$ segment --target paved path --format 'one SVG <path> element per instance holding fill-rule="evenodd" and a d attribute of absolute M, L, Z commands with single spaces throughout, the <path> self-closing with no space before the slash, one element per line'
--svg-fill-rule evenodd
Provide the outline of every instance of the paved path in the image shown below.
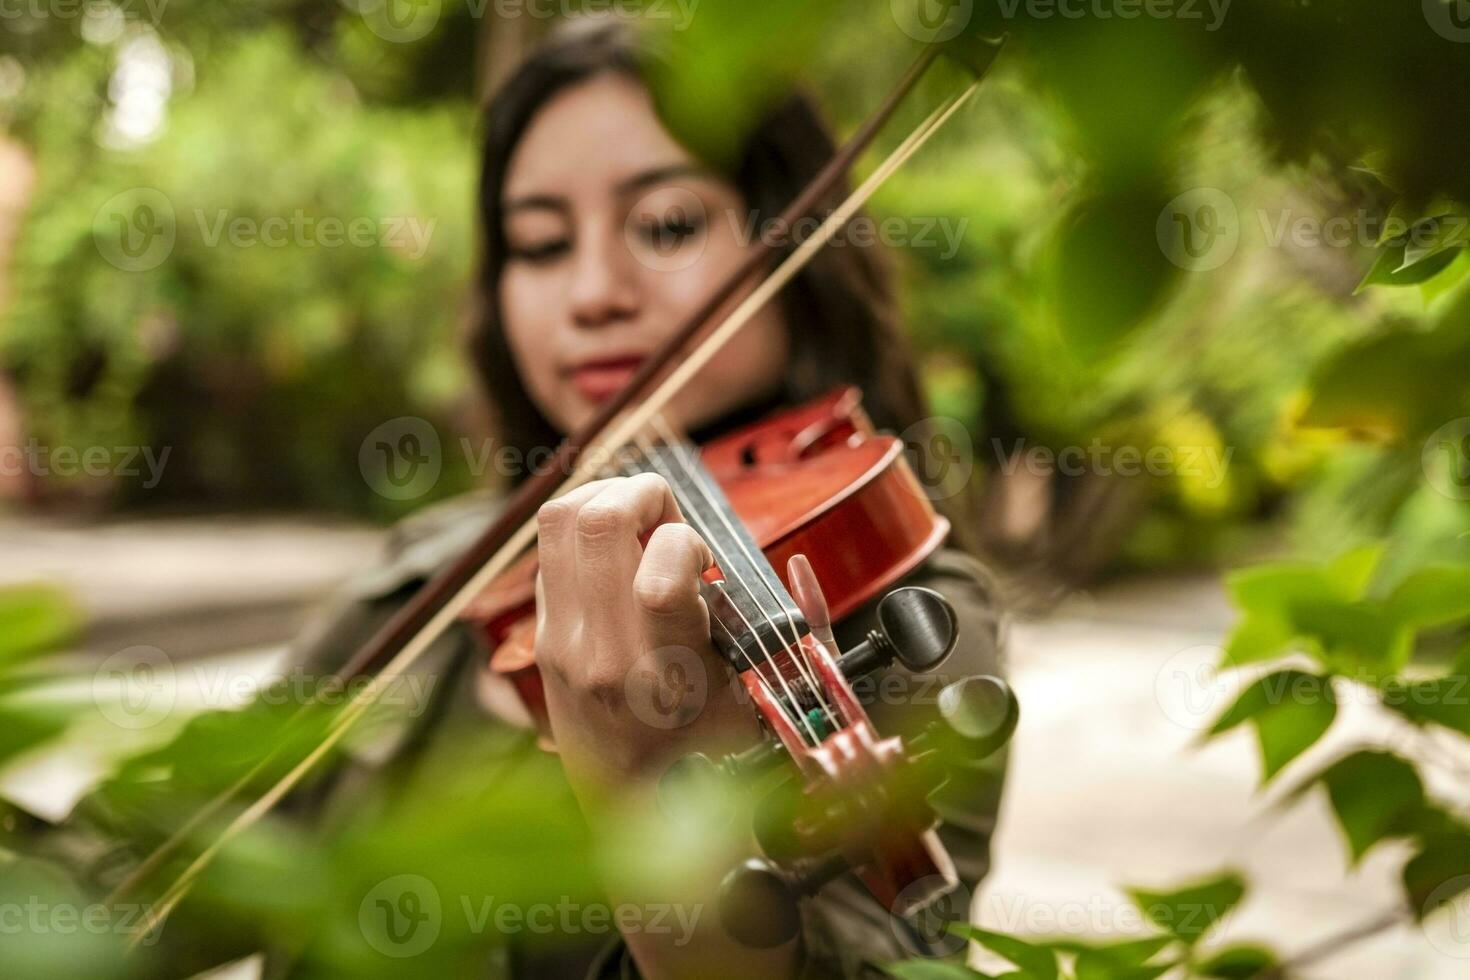
<path fill-rule="evenodd" d="M 1289 953 L 1377 915 L 1396 901 L 1398 872 L 1408 853 L 1402 846 L 1382 845 L 1355 869 L 1348 868 L 1345 846 L 1320 792 L 1283 807 L 1284 787 L 1325 759 L 1361 742 L 1390 743 L 1403 734 L 1365 704 L 1345 704 L 1326 742 L 1280 776 L 1283 785 L 1257 791 L 1259 768 L 1253 734 L 1242 730 L 1197 748 L 1198 734 L 1230 700 L 1233 687 L 1210 670 L 1232 616 L 1215 578 L 1130 581 L 1074 597 L 1045 619 L 1017 625 L 1012 634 L 1011 675 L 1024 710 L 1015 742 L 993 873 L 978 897 L 975 916 L 985 925 L 1042 935 L 1069 928 L 1102 934 L 1138 931 L 1139 925 L 1118 886 L 1170 887 L 1232 866 L 1245 872 L 1253 886 L 1241 908 L 1223 924 L 1220 941 L 1263 939 Z M 1310 977 L 1432 980 L 1470 977 L 1470 915 L 1461 914 L 1457 941 L 1453 916 L 1431 924 L 1432 941 L 1416 930 L 1401 928 L 1354 947 L 1305 974 Z"/>
<path fill-rule="evenodd" d="M 1023 703 L 993 874 L 977 896 L 976 915 L 982 924 L 1037 936 L 1066 931 L 1104 935 L 1140 929 L 1118 885 L 1170 886 L 1229 865 L 1245 871 L 1253 883 L 1249 899 L 1225 925 L 1225 939 L 1263 938 L 1295 950 L 1392 905 L 1404 849 L 1383 846 L 1354 870 L 1323 800 L 1314 794 L 1289 809 L 1280 807 L 1281 788 L 1257 792 L 1258 765 L 1251 735 L 1243 731 L 1196 749 L 1197 732 L 1228 700 L 1207 669 L 1233 616 L 1212 577 L 1131 580 L 1072 598 L 1046 617 L 1013 626 L 1010 673 Z M 97 530 L 65 525 L 0 525 L 0 553 L 8 558 L 0 580 L 49 579 L 72 585 L 100 625 L 89 636 L 87 653 L 104 654 L 136 636 L 189 664 L 185 678 L 259 677 L 279 662 L 281 641 L 301 618 L 304 600 L 321 595 L 376 553 L 379 532 L 303 521 L 201 521 L 132 523 Z M 1408 928 L 1386 933 L 1307 973 L 1309 977 L 1435 980 L 1470 976 L 1470 916 L 1465 916 L 1457 946 L 1447 921 L 1433 928 L 1433 941 Z M 57 750 L 0 776 L 0 788 L 60 812 L 125 744 L 81 725 Z M 1384 724 L 1368 706 L 1348 704 L 1320 757 L 1361 741 L 1390 741 L 1402 734 Z M 200 691 L 180 690 L 179 705 L 199 704 Z M 83 677 L 73 695 L 90 697 L 89 678 Z"/>

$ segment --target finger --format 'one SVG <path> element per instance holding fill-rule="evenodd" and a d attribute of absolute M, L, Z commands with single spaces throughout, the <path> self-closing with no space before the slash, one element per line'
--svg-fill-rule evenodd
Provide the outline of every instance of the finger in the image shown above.
<path fill-rule="evenodd" d="M 707 608 L 699 591 L 700 575 L 714 564 L 714 558 L 707 544 L 694 529 L 683 523 L 666 523 L 656 528 L 649 539 L 634 579 L 633 591 L 646 648 L 654 650 L 671 646 L 703 649 L 709 638 L 710 624 Z"/>
<path fill-rule="evenodd" d="M 612 480 L 598 480 L 586 484 L 542 505 L 537 512 L 538 537 L 537 542 L 539 571 L 537 600 L 539 616 L 543 622 L 556 611 L 556 607 L 575 595 L 576 571 L 575 538 L 576 517 L 582 506 L 600 494 Z"/>
<path fill-rule="evenodd" d="M 608 482 L 596 496 L 580 506 L 575 519 L 575 575 L 585 623 L 595 636 L 622 637 L 637 626 L 630 591 L 643 554 L 640 539 L 662 523 L 683 521 L 667 482 L 659 475 L 647 473 Z"/>
<path fill-rule="evenodd" d="M 793 597 L 805 617 L 813 635 L 836 655 L 837 651 L 828 607 L 820 585 L 807 557 L 803 554 L 796 554 L 789 559 L 787 569 Z"/>

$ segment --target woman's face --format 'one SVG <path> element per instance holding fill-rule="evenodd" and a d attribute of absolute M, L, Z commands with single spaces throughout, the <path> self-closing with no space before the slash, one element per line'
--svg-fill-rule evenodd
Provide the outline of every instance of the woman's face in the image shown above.
<path fill-rule="evenodd" d="M 748 210 L 736 188 L 703 168 L 665 131 L 642 84 L 610 72 L 561 91 L 536 114 L 511 157 L 503 191 L 507 259 L 501 280 L 500 311 L 516 366 L 539 410 L 565 432 L 586 421 L 737 265 L 752 240 Z M 778 389 L 784 377 L 790 339 L 778 306 L 769 303 L 684 389 L 665 414 L 676 425 L 693 429 Z"/>

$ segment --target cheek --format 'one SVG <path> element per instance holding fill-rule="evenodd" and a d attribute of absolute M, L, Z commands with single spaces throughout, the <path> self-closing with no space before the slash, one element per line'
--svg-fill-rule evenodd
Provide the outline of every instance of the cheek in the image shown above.
<path fill-rule="evenodd" d="M 790 342 L 787 326 L 777 309 L 768 308 L 751 321 L 699 374 L 675 400 L 675 414 L 688 428 L 695 428 L 714 421 L 734 410 L 776 394 L 785 380 L 788 367 Z"/>
<path fill-rule="evenodd" d="M 554 423 L 562 424 L 565 420 L 559 419 L 557 390 L 558 380 L 556 353 L 557 326 L 550 305 L 541 301 L 548 293 L 545 285 L 535 276 L 513 269 L 507 269 L 501 278 L 500 301 L 506 336 L 517 371 L 531 396 L 543 414 Z"/>

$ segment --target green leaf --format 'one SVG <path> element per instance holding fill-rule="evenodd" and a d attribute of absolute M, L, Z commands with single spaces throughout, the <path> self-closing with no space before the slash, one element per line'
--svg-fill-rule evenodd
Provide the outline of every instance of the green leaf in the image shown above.
<path fill-rule="evenodd" d="M 1369 286 L 1377 285 L 1390 286 L 1408 286 L 1423 283 L 1448 267 L 1457 256 L 1454 250 L 1445 251 L 1423 257 L 1413 263 L 1407 262 L 1405 242 L 1400 241 L 1381 246 L 1373 264 L 1355 289 L 1355 293 L 1360 293 Z"/>
<path fill-rule="evenodd" d="M 1225 711 L 1208 733 L 1208 737 L 1213 737 L 1249 721 L 1255 726 L 1263 763 L 1264 777 L 1267 781 L 1320 738 L 1331 725 L 1336 715 L 1336 699 L 1330 679 L 1290 668 L 1261 677 L 1243 691 L 1232 706 Z"/>
<path fill-rule="evenodd" d="M 746 0 L 707 4 L 684 26 L 670 21 L 656 48 L 659 54 L 646 65 L 646 76 L 661 116 L 675 136 L 697 156 L 720 169 L 733 168 L 746 137 L 778 99 L 785 96 L 794 77 L 821 42 L 822 32 L 843 13 L 838 0 L 818 0 L 797 4 L 774 0 Z"/>
<path fill-rule="evenodd" d="M 1177 941 L 1173 935 L 1165 935 L 1101 944 L 1074 944 L 1076 955 L 1074 966 L 1075 980 L 1150 980 L 1163 974 L 1177 965 L 1171 957 L 1160 963 L 1148 966 L 1144 965 L 1161 951 Z"/>
<path fill-rule="evenodd" d="M 1278 959 L 1270 949 L 1256 945 L 1242 944 L 1222 949 L 1194 968 L 1200 976 L 1227 980 L 1246 980 L 1276 965 Z"/>
<path fill-rule="evenodd" d="M 44 711 L 33 709 L 20 710 L 13 706 L 0 707 L 0 763 L 45 743 L 60 734 L 67 727 L 68 719 L 60 710 Z"/>
<path fill-rule="evenodd" d="M 1383 556 L 1384 548 L 1380 543 L 1350 550 L 1326 565 L 1298 562 L 1271 563 L 1238 571 L 1227 577 L 1227 587 L 1233 600 L 1243 613 L 1233 630 L 1225 648 L 1225 664 L 1237 666 L 1271 659 L 1287 651 L 1291 644 L 1304 634 L 1313 633 L 1311 626 L 1299 622 L 1300 610 L 1309 610 L 1324 603 L 1341 603 L 1355 601 L 1363 595 Z"/>
<path fill-rule="evenodd" d="M 57 650 L 75 634 L 81 618 L 62 590 L 44 586 L 17 586 L 0 588 L 0 666 L 8 665 L 27 657 Z"/>
<path fill-rule="evenodd" d="M 1470 241 L 1470 221 L 1458 213 L 1442 213 L 1424 218 L 1414 224 L 1406 237 L 1404 264 L 1399 271 L 1404 271 L 1447 250 L 1460 248 Z"/>
<path fill-rule="evenodd" d="M 1302 600 L 1292 605 L 1291 614 L 1298 633 L 1313 638 L 1326 663 L 1335 671 L 1348 674 L 1366 672 L 1376 677 L 1396 672 L 1409 660 L 1415 631 L 1400 624 L 1383 604 L 1369 601 L 1345 601 L 1332 598 L 1318 600 Z"/>
<path fill-rule="evenodd" d="M 1014 937 L 990 931 L 964 923 L 957 923 L 950 927 L 953 932 L 965 936 L 1012 963 L 1030 977 L 1040 980 L 1056 980 L 1058 973 L 1055 951 L 1049 947 L 1039 946 Z"/>
<path fill-rule="evenodd" d="M 1191 946 L 1200 939 L 1210 927 L 1234 908 L 1245 894 L 1245 882 L 1239 874 L 1232 872 L 1171 892 L 1157 892 L 1133 888 L 1129 893 L 1135 903 L 1149 919 Z"/>
<path fill-rule="evenodd" d="M 1413 913 L 1421 920 L 1460 894 L 1470 889 L 1470 828 L 1461 827 L 1454 831 L 1434 834 L 1425 839 L 1419 853 L 1405 865 L 1402 876 L 1406 898 Z"/>
<path fill-rule="evenodd" d="M 1446 676 L 1406 683 L 1394 681 L 1384 686 L 1380 701 L 1386 708 L 1419 725 L 1436 724 L 1465 735 L 1470 735 L 1470 677 L 1462 667 Z"/>
<path fill-rule="evenodd" d="M 978 977 L 984 978 L 986 975 L 957 963 L 939 960 L 913 959 L 883 966 L 886 973 L 901 980 L 973 980 Z"/>
<path fill-rule="evenodd" d="M 1429 331 L 1403 329 L 1372 336 L 1349 346 L 1317 367 L 1309 383 L 1312 395 L 1299 423 L 1306 427 L 1344 428 L 1394 438 L 1424 438 L 1449 420 L 1465 415 L 1470 408 L 1470 376 L 1462 367 L 1470 358 L 1470 317 L 1447 316 Z"/>
<path fill-rule="evenodd" d="M 1388 609 L 1401 622 L 1420 627 L 1447 625 L 1470 617 L 1470 565 L 1442 564 L 1425 567 L 1415 572 L 1397 586 L 1387 600 Z"/>
<path fill-rule="evenodd" d="M 1400 757 L 1386 752 L 1364 750 L 1352 754 L 1334 763 L 1302 785 L 1302 791 L 1318 781 L 1324 785 L 1339 823 L 1347 839 L 1353 862 L 1357 862 L 1375 844 L 1387 837 L 1405 835 L 1414 832 L 1415 818 L 1425 810 L 1426 802 L 1422 783 L 1413 765 Z"/>

